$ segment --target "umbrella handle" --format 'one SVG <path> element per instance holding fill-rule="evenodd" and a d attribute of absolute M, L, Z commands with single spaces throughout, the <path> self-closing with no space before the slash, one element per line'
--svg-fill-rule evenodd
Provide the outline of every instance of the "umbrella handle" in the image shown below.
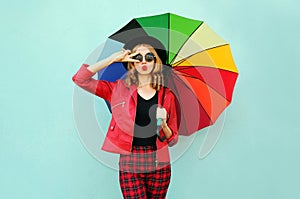
<path fill-rule="evenodd" d="M 161 122 L 162 120 L 163 119 L 159 118 L 157 120 L 157 125 L 158 127 L 161 126 Z"/>
<path fill-rule="evenodd" d="M 165 136 L 160 136 L 160 128 L 162 119 L 160 118 L 158 118 L 157 121 L 157 126 L 156 133 L 158 138 L 162 143 L 165 139 Z"/>

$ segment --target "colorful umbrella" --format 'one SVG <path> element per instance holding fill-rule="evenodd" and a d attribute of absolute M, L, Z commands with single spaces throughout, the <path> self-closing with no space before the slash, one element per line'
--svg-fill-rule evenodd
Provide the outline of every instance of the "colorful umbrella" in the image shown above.
<path fill-rule="evenodd" d="M 103 52 L 99 58 L 101 59 L 116 51 L 120 50 L 126 43 L 135 38 L 146 36 L 150 36 L 155 38 L 161 42 L 166 50 L 166 56 L 165 64 L 169 66 L 165 68 L 165 73 L 169 75 L 166 79 L 166 86 L 172 90 L 176 96 L 177 111 L 179 130 L 179 135 L 189 135 L 203 128 L 213 124 L 224 110 L 231 102 L 235 83 L 238 76 L 238 72 L 233 60 L 229 44 L 219 36 L 205 23 L 201 21 L 190 19 L 170 13 L 132 19 L 129 23 L 108 38 L 103 49 Z M 126 71 L 122 63 L 115 63 L 98 73 L 98 78 L 113 81 L 123 77 Z"/>

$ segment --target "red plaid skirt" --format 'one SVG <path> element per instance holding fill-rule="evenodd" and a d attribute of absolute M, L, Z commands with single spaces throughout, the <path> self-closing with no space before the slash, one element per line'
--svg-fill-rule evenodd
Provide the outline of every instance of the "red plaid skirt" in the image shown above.
<path fill-rule="evenodd" d="M 142 173 L 154 171 L 158 165 L 158 163 L 156 157 L 156 146 L 133 146 L 132 151 L 132 153 L 128 155 L 124 155 L 122 154 L 120 155 L 119 166 L 120 171 L 131 172 L 138 173 Z"/>
<path fill-rule="evenodd" d="M 133 146 L 132 151 L 132 153 L 128 155 L 124 155 L 122 154 L 120 155 L 119 166 L 120 171 L 130 172 L 139 173 L 150 172 L 167 166 L 171 163 L 167 162 L 158 162 L 156 156 L 156 146 Z"/>
<path fill-rule="evenodd" d="M 166 196 L 171 176 L 171 168 L 169 163 L 158 163 L 156 160 L 156 146 L 133 146 L 133 149 L 131 155 L 120 155 L 120 159 L 119 166 L 120 169 L 119 174 L 119 179 L 122 192 L 124 198 L 129 199 L 137 199 L 135 198 L 144 199 L 164 199 Z"/>

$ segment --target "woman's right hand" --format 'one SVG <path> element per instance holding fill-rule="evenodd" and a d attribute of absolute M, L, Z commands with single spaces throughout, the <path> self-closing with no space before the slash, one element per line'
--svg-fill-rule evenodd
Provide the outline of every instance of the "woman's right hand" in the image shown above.
<path fill-rule="evenodd" d="M 131 58 L 139 53 L 136 52 L 131 54 L 131 51 L 129 50 L 121 49 L 123 50 L 112 54 L 108 57 L 102 60 L 101 60 L 94 64 L 87 67 L 91 72 L 95 73 L 111 64 L 115 62 L 139 62 L 138 60 Z"/>
<path fill-rule="evenodd" d="M 123 50 L 112 54 L 110 57 L 113 63 L 114 62 L 139 62 L 138 60 L 131 58 L 136 55 L 138 54 L 136 53 L 131 54 L 131 51 L 129 50 L 121 49 Z"/>

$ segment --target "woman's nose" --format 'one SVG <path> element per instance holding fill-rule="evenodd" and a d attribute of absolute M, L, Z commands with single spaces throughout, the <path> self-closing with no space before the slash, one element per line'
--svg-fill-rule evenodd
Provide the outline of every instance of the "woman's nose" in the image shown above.
<path fill-rule="evenodd" d="M 144 56 L 143 55 L 142 62 L 142 63 L 146 63 L 146 60 Z"/>

